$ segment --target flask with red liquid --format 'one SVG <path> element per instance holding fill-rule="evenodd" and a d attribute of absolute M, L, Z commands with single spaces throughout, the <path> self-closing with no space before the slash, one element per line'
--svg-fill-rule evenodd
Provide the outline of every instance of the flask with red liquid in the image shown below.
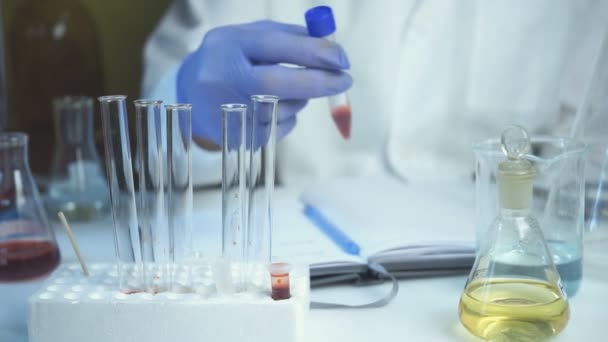
<path fill-rule="evenodd" d="M 58 266 L 60 259 L 59 250 L 52 230 L 45 212 L 37 189 L 30 171 L 27 156 L 27 148 L 28 138 L 26 134 L 14 132 L 0 132 L 0 282 L 12 282 L 32 280 L 46 276 Z"/>
<path fill-rule="evenodd" d="M 335 42 L 335 36 L 336 26 L 332 10 L 329 6 L 318 6 L 308 10 L 305 14 L 307 28 L 310 36 L 326 39 Z M 344 139 L 350 139 L 351 123 L 351 108 L 347 92 L 328 97 L 329 107 L 334 121 L 339 131 Z"/>

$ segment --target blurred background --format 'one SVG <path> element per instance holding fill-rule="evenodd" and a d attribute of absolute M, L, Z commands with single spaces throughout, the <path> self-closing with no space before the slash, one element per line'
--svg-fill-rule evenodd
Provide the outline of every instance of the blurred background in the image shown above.
<path fill-rule="evenodd" d="M 105 94 L 128 94 L 133 98 L 139 95 L 142 66 L 142 48 L 146 38 L 151 32 L 169 4 L 171 0 L 51 0 L 1 0 L 4 35 L 4 50 L 7 94 L 1 94 L 4 99 L 8 98 L 7 109 L 2 118 L 9 130 L 24 131 L 30 136 L 29 160 L 32 171 L 43 188 L 45 179 L 49 177 L 55 141 L 52 98 L 70 95 L 98 96 Z M 95 136 L 94 141 L 97 150 L 102 155 L 102 139 L 98 113 L 96 108 L 93 112 Z"/>

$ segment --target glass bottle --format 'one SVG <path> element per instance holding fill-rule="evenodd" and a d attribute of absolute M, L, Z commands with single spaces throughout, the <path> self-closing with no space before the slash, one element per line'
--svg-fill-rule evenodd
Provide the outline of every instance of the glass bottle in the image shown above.
<path fill-rule="evenodd" d="M 544 236 L 567 295 L 570 299 L 575 296 L 582 282 L 583 266 L 583 241 L 585 201 L 585 178 L 587 146 L 577 139 L 549 136 L 536 135 L 530 138 L 531 151 L 525 158 L 533 164 L 536 172 L 533 185 L 534 196 L 531 208 L 534 217 L 539 220 Z M 477 142 L 474 147 L 477 162 L 475 175 L 477 216 L 476 218 L 477 242 L 481 242 L 488 228 L 499 213 L 497 173 L 498 165 L 504 161 L 504 156 L 500 139 L 487 139 Z"/>
<path fill-rule="evenodd" d="M 104 215 L 109 210 L 109 195 L 98 154 L 95 148 L 93 132 L 93 99 L 89 97 L 71 97 L 67 96 L 53 99 L 53 105 L 56 143 L 51 166 L 51 180 L 49 184 L 47 200 L 47 206 L 52 215 L 61 210 L 70 221 L 80 221 L 93 219 Z"/>
<path fill-rule="evenodd" d="M 9 282 L 30 280 L 39 278 L 48 274 L 58 266 L 60 259 L 60 255 L 53 232 L 41 203 L 39 195 L 29 168 L 27 156 L 27 136 L 23 133 L 10 133 L 0 133 L 0 282 Z"/>
<path fill-rule="evenodd" d="M 537 171 L 530 162 L 523 157 L 528 153 L 530 145 L 527 133 L 522 127 L 514 126 L 504 131 L 501 140 L 503 152 L 508 158 L 498 165 L 497 171 L 499 214 L 490 226 L 480 244 L 476 260 L 460 300 L 459 314 L 462 324 L 473 334 L 485 339 L 495 341 L 538 341 L 548 339 L 557 334 L 566 326 L 569 318 L 569 306 L 557 271 L 537 219 L 531 214 L 532 194 L 532 185 Z"/>
<path fill-rule="evenodd" d="M 30 138 L 31 168 L 35 175 L 48 175 L 54 141 L 52 129 L 52 100 L 56 97 L 74 94 L 78 95 L 97 96 L 103 92 L 103 78 L 99 38 L 96 25 L 92 17 L 80 0 L 24 0 L 18 5 L 7 35 L 8 66 L 10 105 L 9 125 L 11 129 L 25 132 Z M 101 134 L 96 143 L 101 147 Z"/>

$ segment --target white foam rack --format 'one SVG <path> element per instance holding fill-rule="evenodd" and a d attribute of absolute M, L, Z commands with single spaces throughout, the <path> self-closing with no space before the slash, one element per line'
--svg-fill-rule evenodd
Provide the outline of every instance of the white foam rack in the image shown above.
<path fill-rule="evenodd" d="M 256 293 L 246 292 L 228 296 L 219 295 L 215 290 L 209 267 L 202 276 L 209 281 L 200 283 L 192 293 L 181 293 L 163 292 L 157 294 L 143 293 L 124 294 L 118 291 L 116 267 L 109 264 L 91 264 L 91 277 L 84 277 L 78 265 L 64 265 L 57 269 L 38 292 L 30 298 L 28 328 L 30 342 L 128 342 L 143 341 L 147 342 L 174 341 L 186 342 L 215 341 L 251 341 L 278 342 L 303 341 L 303 334 L 309 310 L 310 294 L 308 266 L 296 265 L 290 273 L 291 299 L 276 301 L 270 298 L 270 290 Z"/>

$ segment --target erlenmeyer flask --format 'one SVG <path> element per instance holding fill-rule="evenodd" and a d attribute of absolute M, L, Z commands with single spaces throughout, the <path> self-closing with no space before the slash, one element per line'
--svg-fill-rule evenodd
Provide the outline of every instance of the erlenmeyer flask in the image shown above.
<path fill-rule="evenodd" d="M 503 151 L 507 156 L 507 160 L 499 164 L 497 172 L 498 192 L 500 211 L 498 216 L 492 223 L 480 244 L 477 257 L 461 298 L 459 308 L 460 320 L 467 329 L 475 335 L 491 341 L 537 341 L 547 339 L 559 333 L 567 324 L 569 317 L 569 306 L 557 271 L 538 222 L 531 213 L 532 186 L 536 171 L 530 162 L 523 158 L 528 151 L 530 146 L 527 133 L 523 128 L 516 126 L 506 129 L 502 136 Z"/>
<path fill-rule="evenodd" d="M 56 242 L 30 171 L 27 158 L 27 136 L 23 133 L 0 133 L 0 282 L 9 282 L 30 280 L 45 276 L 56 268 L 60 260 L 60 255 Z"/>
<path fill-rule="evenodd" d="M 109 208 L 109 194 L 100 160 L 94 145 L 93 122 L 93 99 L 85 96 L 66 96 L 53 99 L 53 103 L 56 138 L 56 142 L 51 171 L 51 181 L 49 187 L 47 201 L 47 207 L 51 216 L 61 210 L 70 221 L 80 221 L 91 220 L 105 215 Z"/>

